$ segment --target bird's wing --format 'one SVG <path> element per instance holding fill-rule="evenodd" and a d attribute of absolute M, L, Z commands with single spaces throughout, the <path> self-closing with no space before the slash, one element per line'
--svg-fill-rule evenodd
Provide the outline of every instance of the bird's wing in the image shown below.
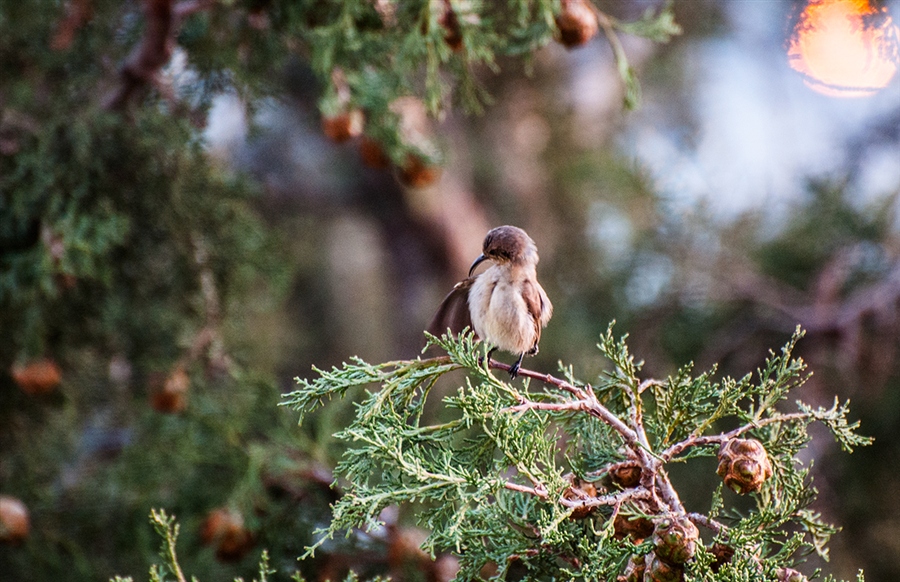
<path fill-rule="evenodd" d="M 535 283 L 538 289 L 541 301 L 540 321 L 542 327 L 546 327 L 552 315 L 553 307 L 546 293 L 539 283 Z"/>
<path fill-rule="evenodd" d="M 537 346 L 541 334 L 541 330 L 549 320 L 552 311 L 552 307 L 546 294 L 538 283 L 526 278 L 522 285 L 522 297 L 531 316 L 534 325 L 535 335 L 535 343 L 532 349 L 536 354 Z"/>
<path fill-rule="evenodd" d="M 453 334 L 458 334 L 467 327 L 473 329 L 468 302 L 469 292 L 475 278 L 468 278 L 456 284 L 442 302 L 427 329 L 432 335 L 439 336 L 447 332 L 448 327 Z"/>

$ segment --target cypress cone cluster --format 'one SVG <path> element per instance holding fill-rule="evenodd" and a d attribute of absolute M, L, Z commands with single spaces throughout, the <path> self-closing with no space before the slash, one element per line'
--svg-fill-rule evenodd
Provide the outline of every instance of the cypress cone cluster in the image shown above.
<path fill-rule="evenodd" d="M 684 578 L 684 565 L 694 557 L 699 541 L 699 529 L 684 514 L 662 518 L 652 530 L 653 552 L 644 556 L 632 556 L 621 575 L 617 577 L 617 582 L 681 582 Z M 652 523 L 643 517 L 634 522 L 645 522 L 652 527 Z"/>

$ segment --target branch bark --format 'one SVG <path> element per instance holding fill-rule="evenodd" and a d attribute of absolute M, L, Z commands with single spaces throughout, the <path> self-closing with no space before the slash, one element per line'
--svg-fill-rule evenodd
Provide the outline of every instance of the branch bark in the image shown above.
<path fill-rule="evenodd" d="M 172 0 L 144 0 L 145 27 L 140 41 L 127 58 L 120 72 L 119 86 L 108 96 L 103 105 L 106 109 L 116 111 L 124 109 L 137 92 L 147 84 L 153 82 L 158 72 L 168 61 L 171 56 L 174 32 L 173 7 Z"/>
<path fill-rule="evenodd" d="M 560 403 L 545 403 L 525 400 L 507 410 L 517 412 L 528 410 L 565 411 L 563 410 L 584 411 L 601 420 L 619 433 L 625 444 L 634 456 L 637 464 L 641 466 L 641 486 L 653 500 L 659 495 L 672 512 L 685 513 L 677 493 L 662 468 L 662 460 L 654 454 L 644 433 L 641 417 L 631 419 L 638 426 L 631 428 L 597 399 L 591 386 L 587 385 L 582 388 L 548 374 L 542 374 L 529 370 L 520 368 L 518 375 L 538 380 L 554 386 L 575 396 L 576 400 Z M 511 366 L 491 359 L 489 363 L 491 368 L 509 371 Z"/>

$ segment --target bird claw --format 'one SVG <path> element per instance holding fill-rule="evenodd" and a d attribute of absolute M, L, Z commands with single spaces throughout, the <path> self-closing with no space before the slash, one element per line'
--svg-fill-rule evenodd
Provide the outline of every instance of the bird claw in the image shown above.
<path fill-rule="evenodd" d="M 493 348 L 488 351 L 487 356 L 482 356 L 478 358 L 479 367 L 485 367 L 490 368 L 490 363 L 492 355 L 497 348 Z"/>
<path fill-rule="evenodd" d="M 526 353 L 522 353 L 517 360 L 511 367 L 509 371 L 510 377 L 513 381 L 517 376 L 524 358 L 525 354 Z"/>

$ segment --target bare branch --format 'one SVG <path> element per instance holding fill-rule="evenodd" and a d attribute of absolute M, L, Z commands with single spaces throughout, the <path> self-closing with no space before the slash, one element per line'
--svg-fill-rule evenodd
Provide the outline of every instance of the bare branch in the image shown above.
<path fill-rule="evenodd" d="M 714 435 L 694 436 L 674 444 L 660 454 L 662 461 L 667 462 L 679 454 L 692 447 L 714 444 L 720 444 L 737 437 L 755 428 L 759 428 L 774 423 L 815 418 L 813 413 L 799 412 L 798 413 L 780 414 L 747 424 L 727 432 Z"/>
<path fill-rule="evenodd" d="M 546 499 L 548 495 L 546 489 L 542 486 L 530 487 L 507 481 L 502 485 L 507 489 L 536 496 L 542 499 Z"/>
<path fill-rule="evenodd" d="M 545 374 L 522 368 L 518 370 L 518 376 L 526 377 L 540 381 L 544 383 L 552 385 L 562 390 L 569 392 L 579 399 L 586 399 L 593 395 L 591 392 L 590 396 L 585 390 L 566 381 L 555 377 L 550 374 Z M 491 359 L 490 364 L 491 368 L 503 370 L 507 372 L 511 370 L 511 366 L 502 362 Z"/>
<path fill-rule="evenodd" d="M 727 532 L 728 528 L 723 524 L 713 519 L 698 513 L 688 513 L 687 517 L 697 525 L 702 526 L 718 534 L 720 533 Z"/>
<path fill-rule="evenodd" d="M 652 386 L 660 387 L 664 387 L 668 384 L 666 382 L 654 379 L 646 379 L 640 383 L 637 389 L 638 394 L 642 393 L 648 388 Z"/>
<path fill-rule="evenodd" d="M 141 87 L 153 81 L 157 73 L 168 61 L 171 55 L 172 37 L 174 32 L 172 0 L 144 0 L 145 27 L 140 41 L 126 60 L 120 72 L 120 82 L 118 87 L 106 100 L 103 107 L 109 110 L 122 110 Z"/>
<path fill-rule="evenodd" d="M 606 495 L 593 496 L 589 496 L 583 499 L 572 499 L 560 498 L 559 502 L 566 507 L 574 509 L 595 507 L 602 506 L 613 506 L 618 507 L 625 503 L 631 501 L 642 500 L 653 501 L 652 493 L 642 488 L 633 488 Z"/>
<path fill-rule="evenodd" d="M 216 2 L 216 0 L 180 0 L 174 7 L 174 11 L 175 15 L 180 21 L 187 17 L 196 13 L 204 11 L 212 7 Z"/>
<path fill-rule="evenodd" d="M 93 7 L 90 0 L 72 0 L 67 4 L 66 15 L 60 22 L 57 27 L 51 40 L 50 47 L 52 50 L 59 51 L 67 50 L 71 45 L 79 29 L 89 22 L 93 14 Z"/>
<path fill-rule="evenodd" d="M 643 490 L 649 498 L 655 499 L 658 492 L 671 511 L 684 513 L 684 509 L 677 494 L 667 476 L 661 468 L 662 460 L 654 455 L 644 432 L 640 415 L 631 419 L 637 428 L 630 427 L 601 403 L 594 394 L 589 384 L 583 389 L 549 374 L 543 374 L 520 368 L 519 375 L 539 380 L 576 395 L 577 400 L 561 403 L 543 403 L 526 400 L 506 410 L 517 412 L 527 410 L 566 411 L 584 411 L 601 420 L 619 433 L 635 458 L 634 463 L 642 467 L 641 485 L 639 490 Z M 505 370 L 510 369 L 507 365 L 491 360 L 490 367 Z"/>
<path fill-rule="evenodd" d="M 527 400 L 518 405 L 505 408 L 503 411 L 512 412 L 521 412 L 529 410 L 564 411 L 587 411 L 587 401 L 570 401 L 563 403 L 549 403 L 529 401 Z"/>

